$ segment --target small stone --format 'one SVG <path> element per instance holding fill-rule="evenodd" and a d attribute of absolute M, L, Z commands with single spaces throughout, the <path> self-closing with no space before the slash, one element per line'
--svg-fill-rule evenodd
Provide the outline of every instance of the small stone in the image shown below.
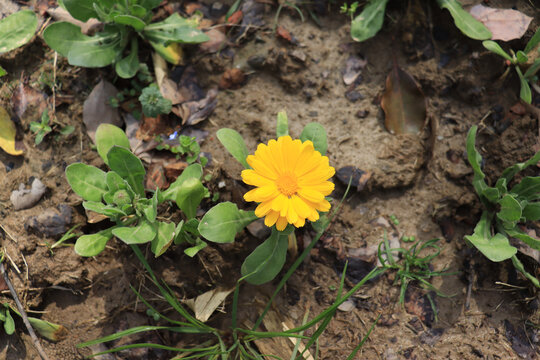
<path fill-rule="evenodd" d="M 345 93 L 345 96 L 349 101 L 354 102 L 364 98 L 364 97 L 360 92 L 356 90 L 352 90 Z"/>
<path fill-rule="evenodd" d="M 354 302 L 350 299 L 338 306 L 338 310 L 345 312 L 349 312 L 353 310 L 356 306 Z"/>
<path fill-rule="evenodd" d="M 369 111 L 367 110 L 360 110 L 356 113 L 356 117 L 361 118 L 365 118 L 369 115 Z"/>
<path fill-rule="evenodd" d="M 271 228 L 265 225 L 264 223 L 264 219 L 262 218 L 253 222 L 247 226 L 247 229 L 250 234 L 258 239 L 262 239 L 261 240 L 265 239 L 269 237 L 271 233 Z"/>

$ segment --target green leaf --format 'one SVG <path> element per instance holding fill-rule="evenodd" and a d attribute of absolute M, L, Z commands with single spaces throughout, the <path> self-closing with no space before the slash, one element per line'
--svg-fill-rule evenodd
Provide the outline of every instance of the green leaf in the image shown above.
<path fill-rule="evenodd" d="M 474 174 L 473 181 L 473 186 L 478 194 L 482 200 L 484 199 L 482 195 L 488 187 L 484 179 L 485 175 L 481 169 L 482 156 L 478 152 L 475 147 L 475 141 L 477 129 L 476 125 L 471 128 L 467 136 L 466 147 L 468 160 L 470 164 L 473 169 Z"/>
<path fill-rule="evenodd" d="M 540 177 L 525 177 L 509 191 L 512 193 L 517 194 L 520 198 L 524 198 L 528 200 L 537 199 L 540 193 Z"/>
<path fill-rule="evenodd" d="M 181 186 L 187 179 L 194 178 L 200 180 L 202 177 L 203 172 L 201 164 L 192 164 L 185 168 L 180 175 L 169 187 L 169 188 L 162 192 L 162 199 L 160 202 L 165 200 L 176 201 L 177 194 Z"/>
<path fill-rule="evenodd" d="M 196 215 L 197 209 L 201 201 L 204 197 L 205 193 L 205 189 L 200 180 L 195 178 L 189 178 L 182 183 L 176 193 L 176 201 L 177 205 L 184 213 L 188 219 L 194 218 Z"/>
<path fill-rule="evenodd" d="M 351 36 L 354 41 L 361 42 L 373 37 L 382 27 L 384 19 L 385 10 L 388 0 L 371 0 L 363 9 L 361 13 L 356 18 L 352 20 L 351 27 Z"/>
<path fill-rule="evenodd" d="M 497 203 L 499 199 L 500 195 L 500 193 L 498 189 L 496 188 L 488 187 L 483 191 L 482 195 L 491 203 Z"/>
<path fill-rule="evenodd" d="M 527 62 L 528 61 L 528 57 L 527 56 L 522 50 L 516 52 L 516 57 L 518 61 L 518 62 L 522 64 Z"/>
<path fill-rule="evenodd" d="M 327 149 L 327 137 L 326 132 L 324 128 L 321 124 L 313 122 L 315 123 L 310 123 L 305 126 L 300 136 L 301 141 L 304 142 L 308 140 L 312 141 L 315 149 L 321 153 L 321 155 L 326 155 Z"/>
<path fill-rule="evenodd" d="M 532 50 L 537 47 L 537 46 L 540 42 L 540 28 L 539 26 L 535 33 L 531 38 L 523 51 L 527 54 Z"/>
<path fill-rule="evenodd" d="M 69 63 L 73 65 L 87 67 L 101 67 L 109 65 L 115 61 L 117 56 L 123 49 L 122 39 L 124 35 L 119 29 L 110 26 L 106 27 L 107 30 L 90 37 L 82 34 L 79 27 L 67 22 L 57 22 L 48 26 L 44 31 L 43 36 L 48 46 L 62 55 L 68 58 Z"/>
<path fill-rule="evenodd" d="M 499 44 L 494 41 L 490 40 L 482 41 L 482 45 L 488 50 L 502 57 L 507 60 L 511 61 L 513 60 L 511 56 L 502 49 Z"/>
<path fill-rule="evenodd" d="M 153 9 L 161 4 L 162 0 L 140 0 L 139 3 L 142 7 L 149 11 Z"/>
<path fill-rule="evenodd" d="M 527 203 L 523 210 L 522 214 L 524 218 L 528 221 L 535 221 L 540 220 L 540 202 L 530 202 L 528 203 Z"/>
<path fill-rule="evenodd" d="M 497 214 L 497 217 L 505 223 L 507 223 L 505 227 L 510 227 L 510 228 L 514 227 L 516 223 L 520 220 L 522 213 L 522 209 L 520 204 L 512 195 L 506 194 L 498 203 L 500 206 L 500 210 Z"/>
<path fill-rule="evenodd" d="M 34 12 L 30 10 L 22 10 L 5 17 L 0 22 L 0 53 L 4 53 L 17 48 L 27 43 L 33 36 L 37 28 L 37 18 Z"/>
<path fill-rule="evenodd" d="M 94 8 L 93 4 L 95 0 L 63 0 L 64 5 L 66 10 L 76 19 L 85 22 L 91 18 L 98 18 Z"/>
<path fill-rule="evenodd" d="M 208 36 L 196 28 L 196 23 L 192 22 L 180 17 L 178 13 L 174 13 L 163 21 L 150 24 L 144 28 L 142 34 L 144 38 L 150 41 L 167 44 L 171 42 L 186 43 L 201 43 L 210 40 Z"/>
<path fill-rule="evenodd" d="M 228 202 L 223 202 L 210 209 L 202 218 L 198 227 L 198 230 L 203 237 L 208 240 L 217 243 L 232 243 L 237 233 L 250 223 L 257 219 L 253 211 L 243 211 L 238 209 L 235 203 Z"/>
<path fill-rule="evenodd" d="M 28 317 L 28 319 L 33 328 L 43 337 L 51 341 L 59 341 L 64 339 L 67 335 L 68 331 L 64 326 L 56 324 L 36 318 L 32 317 Z"/>
<path fill-rule="evenodd" d="M 134 77 L 138 71 L 140 65 L 138 55 L 138 41 L 136 37 L 133 37 L 131 41 L 131 50 L 129 54 L 115 64 L 115 70 L 119 77 L 126 79 Z"/>
<path fill-rule="evenodd" d="M 115 172 L 111 171 L 106 173 L 106 181 L 109 192 L 113 194 L 117 191 L 121 189 L 127 189 L 128 185 L 126 181 L 119 175 Z"/>
<path fill-rule="evenodd" d="M 523 75 L 519 67 L 517 66 L 516 65 L 515 69 L 517 73 L 520 80 L 520 98 L 524 101 L 529 104 L 531 104 L 532 99 L 532 95 L 530 87 L 527 80 Z"/>
<path fill-rule="evenodd" d="M 146 243 L 151 241 L 155 238 L 157 233 L 156 228 L 152 224 L 145 220 L 142 220 L 138 225 L 131 227 L 117 227 L 112 230 L 112 234 L 118 238 L 122 241 L 127 244 L 141 244 Z"/>
<path fill-rule="evenodd" d="M 455 0 L 436 0 L 439 6 L 448 10 L 453 18 L 456 26 L 460 31 L 470 38 L 478 40 L 486 40 L 492 38 L 492 33 L 479 21 L 474 18 L 471 14 L 464 10 L 459 2 Z"/>
<path fill-rule="evenodd" d="M 507 181 L 506 179 L 501 177 L 497 181 L 495 187 L 498 189 L 499 193 L 501 196 L 507 193 L 508 192 L 507 187 Z"/>
<path fill-rule="evenodd" d="M 282 268 L 285 262 L 288 245 L 288 236 L 294 228 L 290 227 L 287 231 L 278 231 L 273 227 L 271 236 L 260 245 L 247 257 L 242 265 L 241 270 L 242 276 L 247 276 L 245 280 L 249 283 L 255 285 L 260 285 L 270 281 L 275 278 Z"/>
<path fill-rule="evenodd" d="M 200 250 L 204 249 L 207 245 L 207 243 L 203 241 L 199 238 L 196 238 L 195 242 L 195 246 L 190 247 L 185 249 L 184 252 L 187 255 L 191 257 L 194 257 Z"/>
<path fill-rule="evenodd" d="M 276 133 L 276 137 L 279 138 L 279 137 L 289 135 L 288 123 L 288 119 L 287 115 L 285 111 L 280 111 L 277 116 Z"/>
<path fill-rule="evenodd" d="M 226 128 L 222 128 L 216 133 L 219 140 L 222 144 L 233 157 L 245 167 L 243 168 L 249 169 L 250 167 L 246 159 L 249 154 L 247 147 L 241 135 L 235 130 Z"/>
<path fill-rule="evenodd" d="M 84 67 L 103 67 L 112 64 L 122 52 L 125 45 L 122 41 L 125 36 L 124 31 L 113 26 L 106 26 L 105 30 L 91 37 L 84 36 L 84 41 L 76 41 L 72 43 L 67 57 L 69 64 Z"/>
<path fill-rule="evenodd" d="M 96 167 L 80 163 L 75 163 L 70 165 L 66 169 L 66 176 L 67 180 L 74 192 L 80 196 L 85 200 L 90 201 L 101 202 L 103 194 L 107 192 L 106 176 L 104 172 Z"/>
<path fill-rule="evenodd" d="M 509 183 L 512 178 L 519 172 L 532 165 L 536 165 L 540 160 L 540 151 L 539 151 L 530 159 L 525 162 L 521 163 L 518 163 L 511 166 L 504 170 L 501 176 L 501 178 L 505 178 L 506 179 L 506 183 Z"/>
<path fill-rule="evenodd" d="M 175 223 L 157 222 L 157 236 L 152 240 L 151 247 L 152 252 L 154 253 L 156 258 L 161 255 L 169 248 L 173 241 L 175 233 Z"/>
<path fill-rule="evenodd" d="M 157 213 L 157 209 L 159 194 L 159 188 L 157 188 L 152 197 L 150 206 L 148 206 L 143 210 L 146 219 L 151 223 L 153 223 L 156 221 Z"/>
<path fill-rule="evenodd" d="M 477 224 L 472 235 L 466 235 L 465 238 L 489 259 L 492 261 L 497 262 L 503 261 L 509 259 L 517 253 L 517 249 L 510 245 L 507 237 L 499 233 L 492 237 L 490 234 L 491 220 L 487 212 L 485 210 L 480 220 Z"/>
<path fill-rule="evenodd" d="M 106 244 L 112 237 L 112 233 L 113 227 L 99 232 L 94 234 L 80 236 L 76 241 L 74 248 L 75 251 L 78 255 L 86 257 L 96 256 L 105 249 Z"/>
<path fill-rule="evenodd" d="M 112 124 L 107 123 L 103 123 L 98 126 L 95 135 L 95 141 L 98 153 L 105 163 L 109 165 L 107 155 L 111 148 L 116 145 L 128 149 L 130 148 L 129 140 L 123 130 L 116 126 Z"/>
<path fill-rule="evenodd" d="M 171 111 L 172 105 L 171 100 L 164 98 L 161 92 L 156 84 L 152 84 L 144 88 L 143 87 L 141 94 L 138 99 L 142 106 L 143 113 L 148 117 L 156 117 L 161 114 L 167 114 Z"/>
<path fill-rule="evenodd" d="M 6 70 L 4 69 L 0 66 L 0 77 L 1 77 L 7 74 Z"/>
<path fill-rule="evenodd" d="M 91 211 L 111 217 L 120 216 L 126 216 L 126 214 L 121 210 L 115 207 L 106 205 L 101 202 L 88 201 L 84 201 L 86 202 L 83 202 L 83 207 L 87 210 Z"/>
<path fill-rule="evenodd" d="M 140 159 L 131 153 L 128 149 L 114 145 L 107 154 L 108 162 L 111 169 L 119 174 L 122 178 L 126 180 L 136 194 L 144 197 L 145 193 L 143 183 L 145 172 L 144 167 Z"/>
<path fill-rule="evenodd" d="M 540 58 L 539 58 L 529 67 L 523 76 L 525 79 L 529 79 L 535 75 L 538 71 L 540 68 Z M 540 30 L 540 27 L 539 28 Z"/>
<path fill-rule="evenodd" d="M 7 335 L 12 335 L 15 331 L 15 324 L 13 319 L 10 313 L 9 308 L 5 308 L 5 316 L 4 329 Z"/>
<path fill-rule="evenodd" d="M 139 18 L 135 16 L 124 14 L 114 16 L 113 21 L 116 23 L 121 25 L 125 25 L 133 27 L 136 31 L 142 31 L 146 25 L 144 21 Z"/>
<path fill-rule="evenodd" d="M 519 228 L 515 227 L 511 229 L 505 229 L 504 231 L 510 236 L 524 242 L 532 248 L 536 250 L 540 250 L 540 240 L 532 237 L 522 231 Z"/>

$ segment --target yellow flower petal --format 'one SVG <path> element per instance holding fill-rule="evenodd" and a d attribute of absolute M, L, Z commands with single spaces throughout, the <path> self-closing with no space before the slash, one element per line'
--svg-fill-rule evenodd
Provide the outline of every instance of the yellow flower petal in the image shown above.
<path fill-rule="evenodd" d="M 257 157 L 253 155 L 249 155 L 246 160 L 247 160 L 248 164 L 252 167 L 255 172 L 261 176 L 265 177 L 266 179 L 275 180 L 277 179 L 277 174 L 273 168 L 269 166 L 266 165 L 262 160 Z"/>
<path fill-rule="evenodd" d="M 267 186 L 275 183 L 274 182 L 274 181 L 261 175 L 254 170 L 250 169 L 247 169 L 242 171 L 241 175 L 244 182 L 249 185 L 258 186 Z"/>
<path fill-rule="evenodd" d="M 276 228 L 278 231 L 282 231 L 286 228 L 287 224 L 287 219 L 284 217 L 279 217 L 276 223 Z"/>
<path fill-rule="evenodd" d="M 259 204 L 255 210 L 255 215 L 258 217 L 262 217 L 268 214 L 271 210 L 271 203 L 270 201 L 266 201 Z"/>
<path fill-rule="evenodd" d="M 264 222 L 266 226 L 271 227 L 274 225 L 279 217 L 279 212 L 274 211 L 270 211 L 266 216 Z"/>
<path fill-rule="evenodd" d="M 298 195 L 307 200 L 313 202 L 319 202 L 323 200 L 324 199 L 324 195 L 320 192 L 310 189 L 312 188 L 303 187 L 298 191 Z"/>

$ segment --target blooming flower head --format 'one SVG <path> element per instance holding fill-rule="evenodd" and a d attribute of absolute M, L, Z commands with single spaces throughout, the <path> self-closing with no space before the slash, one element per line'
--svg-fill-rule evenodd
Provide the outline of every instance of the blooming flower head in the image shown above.
<path fill-rule="evenodd" d="M 314 149 L 312 141 L 292 140 L 290 136 L 282 136 L 275 140 L 270 140 L 268 144 L 259 144 L 254 155 L 249 155 L 246 160 L 252 169 L 243 170 L 241 175 L 244 183 L 257 187 L 244 194 L 244 200 L 260 203 L 254 212 L 257 217 L 265 217 L 265 225 L 270 226 L 276 225 L 277 230 L 282 231 L 288 224 L 292 224 L 296 227 L 302 227 L 306 220 L 315 221 L 319 219 L 318 211 L 327 212 L 330 208 L 330 203 L 324 198 L 334 190 L 334 184 L 328 180 L 334 175 L 335 169 L 329 165 L 329 159 Z"/>

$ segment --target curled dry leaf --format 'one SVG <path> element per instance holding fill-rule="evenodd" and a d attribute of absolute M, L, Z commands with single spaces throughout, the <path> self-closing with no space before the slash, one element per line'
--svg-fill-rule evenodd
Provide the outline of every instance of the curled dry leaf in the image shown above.
<path fill-rule="evenodd" d="M 44 93 L 26 85 L 24 81 L 21 81 L 14 91 L 11 101 L 14 112 L 18 119 L 32 121 L 34 121 L 39 118 L 47 106 L 47 95 Z"/>
<path fill-rule="evenodd" d="M 212 29 L 204 33 L 211 39 L 199 45 L 199 47 L 202 52 L 211 53 L 217 52 L 225 47 L 227 43 L 227 38 L 225 34 L 221 31 L 217 29 Z"/>
<path fill-rule="evenodd" d="M 359 57 L 352 55 L 346 61 L 345 69 L 342 71 L 343 75 L 343 80 L 346 85 L 350 85 L 354 83 L 359 77 L 363 68 L 367 65 L 367 60 L 359 58 Z"/>
<path fill-rule="evenodd" d="M 192 101 L 184 103 L 181 106 L 173 107 L 172 111 L 178 116 L 182 119 L 182 125 L 194 125 L 206 119 L 213 111 L 217 105 L 217 98 L 218 90 L 214 88 L 208 91 L 205 98 L 198 101 Z"/>
<path fill-rule="evenodd" d="M 492 32 L 492 40 L 497 40 L 508 41 L 521 38 L 527 30 L 532 20 L 532 18 L 516 10 L 510 9 L 499 9 L 487 7 L 479 4 L 472 7 L 469 12 L 475 18 L 486 26 Z"/>
<path fill-rule="evenodd" d="M 223 89 L 237 89 L 242 86 L 245 81 L 246 77 L 244 73 L 241 69 L 235 68 L 227 69 L 223 74 L 221 78 L 219 83 L 219 87 Z"/>
<path fill-rule="evenodd" d="M 85 22 L 75 19 L 71 16 L 69 12 L 61 7 L 55 8 L 50 8 L 46 11 L 51 17 L 57 21 L 66 21 L 75 25 L 81 28 L 81 32 L 86 35 L 92 32 L 102 25 L 100 21 L 95 18 L 91 18 Z"/>
<path fill-rule="evenodd" d="M 17 148 L 15 139 L 16 133 L 16 129 L 15 125 L 12 121 L 10 116 L 6 110 L 2 107 L 0 107 L 0 147 L 6 152 L 11 155 L 23 155 L 23 150 Z"/>
<path fill-rule="evenodd" d="M 424 128 L 425 124 L 427 108 L 425 96 L 417 83 L 413 77 L 403 70 L 394 62 L 393 68 L 386 80 L 386 88 L 382 96 L 381 102 L 381 106 L 385 114 L 385 126 L 388 131 L 393 134 L 417 134 Z"/>
<path fill-rule="evenodd" d="M 116 108 L 112 107 L 109 103 L 109 99 L 116 96 L 118 94 L 118 90 L 110 83 L 102 79 L 94 88 L 84 103 L 83 108 L 83 122 L 85 123 L 88 135 L 94 142 L 96 129 L 101 123 L 109 123 L 121 127 L 122 125 L 122 120 Z"/>

